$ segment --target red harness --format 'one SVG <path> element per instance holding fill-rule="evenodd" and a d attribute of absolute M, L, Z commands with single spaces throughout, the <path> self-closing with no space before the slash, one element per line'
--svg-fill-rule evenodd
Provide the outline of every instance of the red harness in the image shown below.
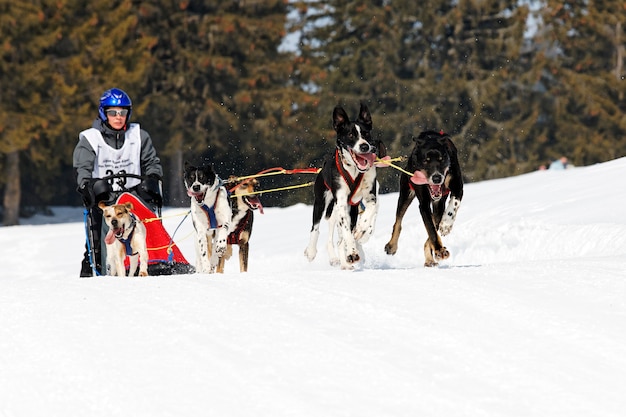
<path fill-rule="evenodd" d="M 228 235 L 227 239 L 227 243 L 232 245 L 233 244 L 239 244 L 241 234 L 245 229 L 249 223 L 252 217 L 252 210 L 248 210 L 245 216 L 241 220 L 237 226 L 237 228 Z"/>
<path fill-rule="evenodd" d="M 359 205 L 362 199 L 359 199 L 356 203 L 351 200 L 360 186 L 363 178 L 363 174 L 361 171 L 354 179 L 351 175 L 344 167 L 342 161 L 341 163 L 342 157 L 337 147 L 335 158 L 336 166 L 341 176 L 347 185 L 350 191 L 348 201 L 350 205 L 354 206 Z M 330 190 L 332 190 L 330 186 L 325 181 L 325 186 Z"/>

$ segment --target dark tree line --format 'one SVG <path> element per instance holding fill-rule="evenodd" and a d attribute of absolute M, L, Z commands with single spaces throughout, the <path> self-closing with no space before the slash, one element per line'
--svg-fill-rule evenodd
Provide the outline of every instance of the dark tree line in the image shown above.
<path fill-rule="evenodd" d="M 165 166 L 166 204 L 186 204 L 180 171 L 184 160 L 213 163 L 222 177 L 248 175 L 271 167 L 298 168 L 320 165 L 323 157 L 335 144 L 330 118 L 333 106 L 340 104 L 352 115 L 363 100 L 373 113 L 375 132 L 385 142 L 392 157 L 409 153 L 412 136 L 425 129 L 446 130 L 456 142 L 468 182 L 525 173 L 564 154 L 576 165 L 586 165 L 626 155 L 626 90 L 624 60 L 626 11 L 621 1 L 588 2 L 546 0 L 538 10 L 514 0 L 327 1 L 242 0 L 222 1 L 111 1 L 106 3 L 74 0 L 0 1 L 0 189 L 4 224 L 17 224 L 17 214 L 52 205 L 79 205 L 70 160 L 79 132 L 92 124 L 101 92 L 113 86 L 126 90 L 134 101 L 133 119 L 150 132 Z M 264 194 L 267 206 L 310 202 L 310 188 Z M 310 175 L 263 178 L 260 187 L 266 189 L 310 181 Z M 379 175 L 384 191 L 396 191 L 398 172 L 387 168 Z M 292 51 L 280 52 L 285 35 L 299 39 Z M 531 14 L 538 26 L 529 34 L 527 23 Z"/>

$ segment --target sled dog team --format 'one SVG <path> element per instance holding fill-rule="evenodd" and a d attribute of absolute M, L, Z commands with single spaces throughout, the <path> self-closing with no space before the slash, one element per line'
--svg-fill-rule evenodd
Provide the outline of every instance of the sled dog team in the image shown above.
<path fill-rule="evenodd" d="M 336 132 L 336 149 L 326 159 L 315 180 L 312 222 L 309 241 L 304 254 L 310 262 L 316 257 L 320 223 L 323 215 L 329 224 L 329 233 L 326 245 L 330 264 L 339 266 L 343 269 L 353 269 L 363 257 L 362 245 L 373 235 L 378 209 L 378 187 L 376 179 L 376 167 L 386 166 L 386 149 L 382 142 L 372 138 L 372 117 L 366 105 L 361 104 L 357 118 L 352 121 L 342 107 L 335 107 L 332 116 L 333 127 Z M 397 252 L 402 220 L 410 204 L 417 196 L 420 212 L 428 237 L 424 245 L 425 266 L 432 267 L 451 256 L 440 238 L 451 232 L 463 195 L 463 181 L 456 148 L 449 136 L 442 131 L 424 131 L 417 137 L 404 171 L 414 175 L 401 175 L 395 222 L 390 239 L 383 250 L 392 256 Z M 253 222 L 253 211 L 263 212 L 263 207 L 255 193 L 256 179 L 248 179 L 238 182 L 228 191 L 211 165 L 197 167 L 185 162 L 183 179 L 190 202 L 190 212 L 195 231 L 196 273 L 223 273 L 225 261 L 232 257 L 232 245 L 239 245 L 240 272 L 246 272 L 248 267 L 249 244 Z M 145 228 L 132 214 L 132 204 L 106 206 L 101 203 L 100 207 L 110 231 L 105 240 L 107 247 L 107 262 L 111 267 L 111 275 L 124 275 L 123 261 L 126 256 L 130 257 L 130 274 L 134 274 L 137 267 L 137 257 L 141 259 L 139 275 L 148 275 L 145 268 L 147 257 Z M 229 192 L 235 196 L 231 206 Z M 335 246 L 335 230 L 339 239 Z"/>

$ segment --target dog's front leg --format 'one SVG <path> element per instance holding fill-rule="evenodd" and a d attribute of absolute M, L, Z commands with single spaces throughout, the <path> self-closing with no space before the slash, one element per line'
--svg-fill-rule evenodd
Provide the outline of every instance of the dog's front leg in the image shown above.
<path fill-rule="evenodd" d="M 390 239 L 384 248 L 385 252 L 390 255 L 395 255 L 398 248 L 398 242 L 402 227 L 402 220 L 408 208 L 415 197 L 415 193 L 409 188 L 408 180 L 404 177 L 402 177 L 400 183 L 400 190 L 397 205 L 395 222 L 393 226 L 392 235 Z"/>
<path fill-rule="evenodd" d="M 342 269 L 353 269 L 353 264 L 360 260 L 360 256 L 356 246 L 356 241 L 352 233 L 347 195 L 343 196 L 338 196 L 337 203 L 335 208 L 336 212 L 333 217 L 336 216 L 337 226 L 339 232 L 341 244 L 346 246 L 343 246 L 344 251 L 340 257 L 340 261 Z"/>
<path fill-rule="evenodd" d="M 361 244 L 366 243 L 374 232 L 378 209 L 377 192 L 378 185 L 375 180 L 371 182 L 364 181 L 363 189 L 370 191 L 365 192 L 362 201 L 362 207 L 359 207 L 356 226 L 353 232 L 355 239 Z"/>
<path fill-rule="evenodd" d="M 136 254 L 134 255 L 130 255 L 129 258 L 129 267 L 128 276 L 130 277 L 134 276 L 139 264 L 139 256 L 140 255 Z"/>
<path fill-rule="evenodd" d="M 449 256 L 448 250 L 443 245 L 441 239 L 433 222 L 433 215 L 430 207 L 430 203 L 424 204 L 420 201 L 420 211 L 428 236 L 428 238 L 424 245 L 425 265 L 427 267 L 432 267 L 437 265 L 439 260 L 447 259 Z"/>
<path fill-rule="evenodd" d="M 126 277 L 126 270 L 124 265 L 124 261 L 126 254 L 125 248 L 121 248 L 121 243 L 114 251 L 116 255 L 114 261 L 113 259 L 113 264 L 115 269 L 115 273 L 112 272 L 112 275 L 116 275 L 119 277 Z"/>
<path fill-rule="evenodd" d="M 247 272 L 248 267 L 249 249 L 249 243 L 246 239 L 246 241 L 240 241 L 239 246 L 239 254 L 240 272 Z"/>
<path fill-rule="evenodd" d="M 114 246 L 107 246 L 106 263 L 106 275 L 113 276 L 117 276 L 117 264 L 114 253 L 115 253 L 116 249 Z"/>
<path fill-rule="evenodd" d="M 340 264 L 340 259 L 337 255 L 337 252 L 334 241 L 337 222 L 336 216 L 338 212 L 337 207 L 334 207 L 333 212 L 328 219 L 329 233 L 327 241 L 327 251 L 329 259 L 330 266 L 336 266 Z M 340 240 L 338 244 L 341 252 L 341 250 L 343 243 L 341 239 L 341 231 L 339 231 L 339 236 Z M 345 256 L 345 249 L 340 256 Z"/>
<path fill-rule="evenodd" d="M 458 210 L 459 210 L 461 202 L 462 201 L 455 196 L 452 196 L 449 201 L 444 214 L 442 218 L 438 228 L 439 232 L 443 237 L 449 234 L 454 224 Z"/>
<path fill-rule="evenodd" d="M 143 277 L 148 276 L 148 266 L 149 258 L 148 251 L 146 245 L 141 245 L 138 251 L 139 253 L 139 276 Z"/>
<path fill-rule="evenodd" d="M 196 237 L 196 266 L 197 272 L 202 273 L 209 273 L 211 269 L 209 259 L 209 248 L 207 240 L 211 238 L 212 230 L 207 230 L 203 233 L 198 233 Z"/>
<path fill-rule="evenodd" d="M 229 231 L 229 223 L 217 229 L 214 233 L 210 262 L 210 273 L 215 272 L 219 262 L 219 260 L 225 253 L 227 246 L 227 239 Z"/>
<path fill-rule="evenodd" d="M 310 262 L 314 260 L 317 254 L 317 244 L 320 234 L 319 229 L 321 220 L 325 212 L 327 212 L 329 205 L 332 205 L 331 211 L 335 209 L 335 204 L 333 195 L 326 189 L 322 176 L 318 175 L 315 185 L 315 197 L 309 243 L 304 252 L 305 255 Z"/>
<path fill-rule="evenodd" d="M 367 242 L 373 233 L 377 216 L 378 208 L 378 203 L 375 197 L 367 200 L 364 199 L 364 208 L 360 214 L 359 214 L 356 227 L 354 231 L 354 236 L 357 241 L 362 244 Z"/>

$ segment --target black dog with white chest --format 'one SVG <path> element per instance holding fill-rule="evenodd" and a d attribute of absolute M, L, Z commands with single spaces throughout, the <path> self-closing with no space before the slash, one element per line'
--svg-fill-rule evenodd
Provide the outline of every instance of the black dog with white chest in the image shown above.
<path fill-rule="evenodd" d="M 463 181 L 456 148 L 449 136 L 443 132 L 429 131 L 423 131 L 415 140 L 415 144 L 406 167 L 407 172 L 414 173 L 412 177 L 401 176 L 398 202 L 395 221 L 391 238 L 385 247 L 385 252 L 393 256 L 397 251 L 402 219 L 413 199 L 417 197 L 420 205 L 419 210 L 429 238 L 424 244 L 425 266 L 430 267 L 438 265 L 438 261 L 447 259 L 450 255 L 448 250 L 444 247 L 440 236 L 446 236 L 452 229 L 463 195 Z M 446 202 L 450 198 L 446 208 Z"/>
<path fill-rule="evenodd" d="M 324 214 L 329 223 L 329 235 L 327 243 L 327 249 L 331 265 L 340 264 L 342 269 L 353 269 L 355 264 L 362 259 L 361 244 L 367 241 L 373 232 L 378 209 L 376 173 L 375 161 L 377 157 L 383 157 L 385 152 L 384 147 L 381 142 L 372 138 L 372 118 L 366 104 L 361 104 L 357 119 L 351 122 L 344 108 L 337 106 L 332 113 L 333 126 L 337 134 L 335 151 L 326 160 L 321 171 L 316 178 L 314 189 L 313 219 L 309 244 L 305 250 L 305 255 L 311 262 L 317 254 L 317 242 L 319 235 L 319 225 Z M 336 226 L 339 238 L 339 255 L 337 255 L 334 244 L 334 234 Z"/>

